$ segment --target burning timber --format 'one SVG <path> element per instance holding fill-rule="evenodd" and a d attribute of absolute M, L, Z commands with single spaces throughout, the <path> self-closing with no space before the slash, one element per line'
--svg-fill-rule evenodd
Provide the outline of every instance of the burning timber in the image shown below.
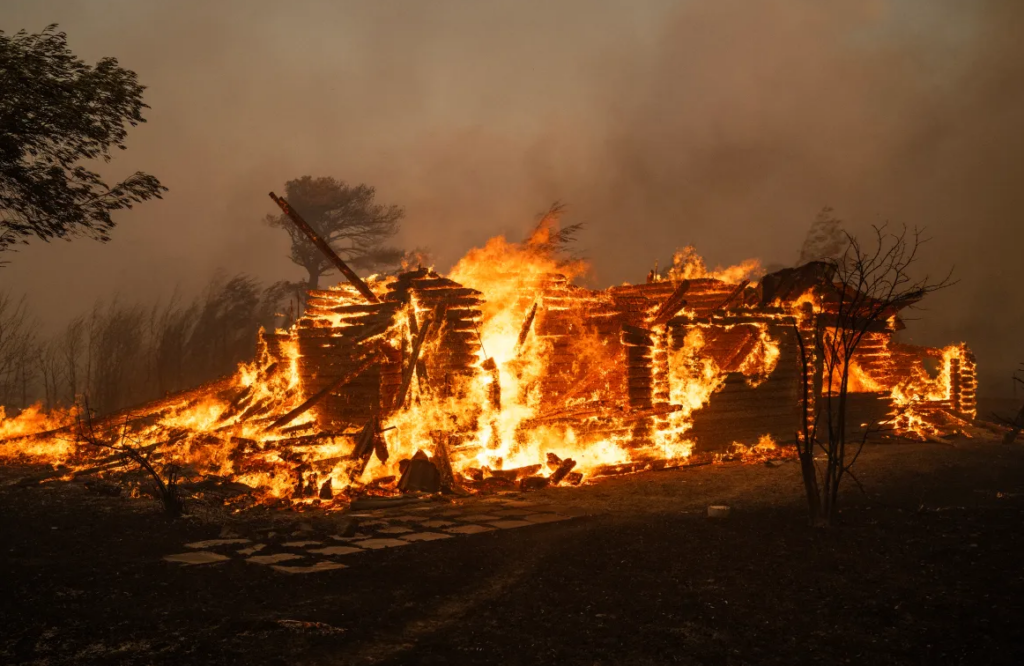
<path fill-rule="evenodd" d="M 82 411 L 45 415 L 34 409 L 0 423 L 0 459 L 50 463 L 54 478 L 101 472 L 118 464 L 117 448 L 132 447 L 174 464 L 182 479 L 204 479 L 196 486 L 212 494 L 218 486 L 249 487 L 260 500 L 341 501 L 361 493 L 436 492 L 467 493 L 478 489 L 578 484 L 590 477 L 725 458 L 779 454 L 800 428 L 802 396 L 823 400 L 831 383 L 823 374 L 823 359 L 801 357 L 818 330 L 838 325 L 829 297 L 834 287 L 816 264 L 760 277 L 747 268 L 710 272 L 697 265 L 662 277 L 652 272 L 646 283 L 593 290 L 574 285 L 566 267 L 526 244 L 511 244 L 499 238 L 470 253 L 446 277 L 426 268 L 364 281 L 352 274 L 348 284 L 309 293 L 305 313 L 290 330 L 262 331 L 256 357 L 235 375 L 92 423 Z M 937 349 L 899 344 L 893 337 L 902 326 L 897 310 L 870 325 L 850 365 L 849 422 L 922 439 L 972 427 L 976 412 L 975 358 L 964 344 Z"/>

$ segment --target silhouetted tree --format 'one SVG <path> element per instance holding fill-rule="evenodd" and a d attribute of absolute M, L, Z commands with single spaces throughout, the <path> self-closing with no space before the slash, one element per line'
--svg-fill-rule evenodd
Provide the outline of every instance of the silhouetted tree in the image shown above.
<path fill-rule="evenodd" d="M 794 327 L 803 375 L 802 417 L 796 443 L 808 505 L 811 525 L 821 527 L 830 526 L 836 516 L 839 486 L 846 476 L 853 478 L 852 469 L 872 429 L 870 425 L 863 430 L 859 441 L 851 437 L 851 424 L 847 421 L 850 369 L 856 350 L 867 333 L 887 321 L 903 308 L 912 307 L 927 295 L 951 285 L 950 274 L 939 280 L 912 276 L 923 240 L 916 229 L 909 233 L 906 227 L 894 233 L 883 226 L 874 228 L 874 236 L 868 245 L 844 231 L 845 247 L 839 256 L 804 266 L 823 276 L 816 290 L 820 306 L 806 309 Z M 824 454 L 824 460 L 819 466 L 815 453 Z M 808 341 L 801 331 L 811 332 Z"/>
<path fill-rule="evenodd" d="M 110 161 L 112 147 L 123 150 L 128 127 L 144 122 L 142 95 L 144 87 L 138 84 L 135 72 L 121 68 L 115 58 L 103 58 L 90 67 L 68 49 L 65 34 L 52 25 L 37 35 L 21 31 L 10 37 L 0 31 L 0 253 L 34 236 L 45 241 L 85 234 L 101 241 L 109 240 L 108 233 L 115 225 L 110 212 L 156 197 L 166 190 L 155 176 L 138 172 L 112 187 L 83 163 L 93 160 Z"/>
<path fill-rule="evenodd" d="M 30 389 L 34 383 L 33 372 L 27 368 L 37 357 L 36 329 L 25 298 L 15 299 L 6 293 L 0 291 L 0 404 L 9 407 L 17 406 L 22 408 L 28 406 Z"/>
<path fill-rule="evenodd" d="M 352 186 L 333 178 L 305 176 L 285 183 L 285 199 L 335 251 L 338 255 L 355 269 L 372 270 L 392 267 L 403 259 L 403 251 L 384 245 L 398 230 L 404 211 L 400 206 L 375 203 L 375 188 L 362 184 Z M 307 288 L 312 289 L 318 288 L 320 278 L 334 267 L 298 228 L 282 214 L 267 216 L 269 225 L 285 229 L 291 241 L 290 259 L 308 272 Z"/>

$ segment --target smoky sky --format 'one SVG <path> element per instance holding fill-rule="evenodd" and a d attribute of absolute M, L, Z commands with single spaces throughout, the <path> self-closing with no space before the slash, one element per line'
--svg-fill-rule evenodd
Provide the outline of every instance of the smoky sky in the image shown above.
<path fill-rule="evenodd" d="M 1024 358 L 1024 305 L 1021 216 L 1024 206 L 1024 4 L 1013 0 L 866 0 L 548 1 L 321 2 L 102 0 L 50 2 L 6 0 L 0 23 L 6 33 L 58 23 L 75 51 L 88 61 L 114 55 L 147 86 L 148 123 L 130 133 L 128 150 L 103 169 L 113 179 L 141 169 L 157 175 L 171 189 L 165 198 L 119 215 L 112 242 L 35 243 L 17 253 L 0 273 L 1 287 L 30 297 L 51 327 L 87 309 L 98 296 L 147 301 L 198 290 L 216 270 L 250 273 L 266 280 L 302 278 L 301 270 L 287 261 L 287 237 L 261 222 L 273 209 L 267 193 L 304 174 L 376 185 L 380 199 L 408 210 L 397 245 L 428 248 L 437 268 L 445 271 L 466 250 L 501 232 L 517 239 L 555 199 L 568 204 L 567 220 L 587 224 L 579 243 L 594 267 L 586 281 L 593 286 L 642 281 L 655 260 L 664 262 L 676 247 L 693 243 L 712 265 L 756 257 L 767 263 L 792 264 L 815 212 L 829 204 L 855 234 L 881 223 L 925 227 L 929 238 L 918 270 L 938 275 L 954 265 L 959 284 L 932 297 L 904 337 L 920 345 L 968 341 L 981 361 L 983 393 L 1007 392 L 1013 367 Z"/>

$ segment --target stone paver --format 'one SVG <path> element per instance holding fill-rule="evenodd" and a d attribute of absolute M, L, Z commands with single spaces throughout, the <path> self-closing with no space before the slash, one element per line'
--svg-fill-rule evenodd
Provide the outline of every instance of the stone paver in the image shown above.
<path fill-rule="evenodd" d="M 343 555 L 360 552 L 364 549 L 350 546 L 331 546 L 329 547 L 308 550 L 308 552 L 324 555 Z"/>
<path fill-rule="evenodd" d="M 276 564 L 282 562 L 303 558 L 305 556 L 292 553 L 280 553 L 276 554 L 249 557 L 246 561 L 252 563 L 268 565 Z"/>
<path fill-rule="evenodd" d="M 188 565 L 204 564 L 225 561 L 229 559 L 227 556 L 207 551 L 197 551 L 195 552 L 189 552 L 165 556 L 163 559 L 167 561 Z"/>
<path fill-rule="evenodd" d="M 277 545 L 255 542 L 232 533 L 222 531 L 221 538 L 190 543 L 185 546 L 196 551 L 165 556 L 165 560 L 185 565 L 224 562 L 232 557 L 207 550 L 223 546 L 235 546 L 234 553 L 250 562 L 266 565 L 281 573 L 294 574 L 313 573 L 345 568 L 343 563 L 327 560 L 314 561 L 310 556 L 341 556 L 435 540 L 569 520 L 587 513 L 583 510 L 554 504 L 514 499 L 517 495 L 463 499 L 451 504 L 431 503 L 413 507 L 378 509 L 347 514 L 358 519 L 359 532 L 350 536 L 335 534 L 327 535 L 326 544 L 322 535 L 294 533 L 291 540 Z M 304 553 L 278 552 L 280 548 L 303 549 Z M 268 532 L 267 538 L 273 539 L 274 532 Z M 305 558 L 305 562 L 291 563 Z"/>
<path fill-rule="evenodd" d="M 408 541 L 428 541 L 451 538 L 451 535 L 434 532 L 421 532 L 403 536 L 399 538 Z"/>
<path fill-rule="evenodd" d="M 313 565 L 307 566 L 273 565 L 271 568 L 276 571 L 289 574 L 301 574 L 316 573 L 324 571 L 346 568 L 348 566 L 340 563 L 325 561 L 321 561 Z"/>
<path fill-rule="evenodd" d="M 490 514 L 474 514 L 460 517 L 459 520 L 469 522 L 485 522 L 497 520 L 501 517 Z"/>
<path fill-rule="evenodd" d="M 330 538 L 335 540 L 348 542 L 360 540 L 369 538 L 373 535 L 364 533 L 357 533 L 351 536 L 331 535 Z"/>
<path fill-rule="evenodd" d="M 185 544 L 185 547 L 199 549 L 203 549 L 225 545 L 250 543 L 250 539 L 240 538 L 228 538 L 226 539 L 217 539 L 194 542 Z"/>
<path fill-rule="evenodd" d="M 493 530 L 495 528 L 472 524 L 468 524 L 446 529 L 446 532 L 454 534 L 474 534 Z"/>
<path fill-rule="evenodd" d="M 505 517 L 518 517 L 531 514 L 536 512 L 530 510 L 524 509 L 509 509 L 505 510 L 492 512 L 494 516 Z"/>
<path fill-rule="evenodd" d="M 361 548 L 376 549 L 409 545 L 409 542 L 403 540 L 388 538 L 374 538 L 356 542 L 355 545 Z"/>
<path fill-rule="evenodd" d="M 535 523 L 524 520 L 503 520 L 499 521 L 491 522 L 490 525 L 503 529 L 508 529 L 529 526 Z"/>
<path fill-rule="evenodd" d="M 549 514 L 535 514 L 525 517 L 525 520 L 535 524 L 555 522 L 568 520 L 572 517 L 568 516 L 548 513 Z"/>

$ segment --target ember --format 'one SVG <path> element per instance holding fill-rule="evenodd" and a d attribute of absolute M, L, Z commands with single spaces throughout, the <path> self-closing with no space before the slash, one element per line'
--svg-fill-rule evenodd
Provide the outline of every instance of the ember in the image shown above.
<path fill-rule="evenodd" d="M 143 448 L 182 468 L 182 478 L 206 477 L 252 488 L 262 501 L 343 502 L 357 494 L 389 494 L 571 484 L 602 475 L 722 459 L 764 460 L 786 454 L 800 423 L 800 395 L 823 396 L 834 389 L 823 358 L 809 359 L 810 372 L 801 369 L 797 335 L 809 339 L 821 325 L 829 336 L 830 281 L 814 264 L 763 275 L 756 261 L 710 271 L 693 248 L 682 249 L 664 275 L 652 270 L 646 283 L 591 290 L 572 284 L 586 266 L 558 260 L 549 247 L 554 221 L 546 218 L 524 244 L 498 237 L 466 255 L 447 276 L 422 266 L 393 277 L 349 278 L 351 283 L 309 292 L 305 313 L 289 330 L 262 331 L 256 357 L 231 377 L 90 423 L 86 408 L 47 415 L 34 408 L 0 422 L 0 459 L 50 463 L 64 476 L 97 471 L 118 463 L 97 441 Z M 975 417 L 975 362 L 966 345 L 935 349 L 895 343 L 892 336 L 903 327 L 896 311 L 872 326 L 852 359 L 849 381 L 851 422 L 866 427 L 884 425 L 904 436 L 925 437 L 961 429 Z"/>

